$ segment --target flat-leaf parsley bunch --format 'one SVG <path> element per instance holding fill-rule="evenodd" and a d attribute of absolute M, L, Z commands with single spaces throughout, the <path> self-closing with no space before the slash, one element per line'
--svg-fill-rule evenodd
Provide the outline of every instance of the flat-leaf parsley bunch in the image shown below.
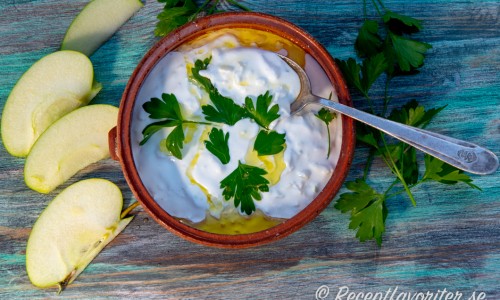
<path fill-rule="evenodd" d="M 345 60 L 336 60 L 349 86 L 357 91 L 368 103 L 370 113 L 408 125 L 423 128 L 445 107 L 426 108 L 413 99 L 399 108 L 388 111 L 390 102 L 389 89 L 392 78 L 417 74 L 424 61 L 426 52 L 431 48 L 430 44 L 414 39 L 411 35 L 423 29 L 421 20 L 394 12 L 386 8 L 382 0 L 372 0 L 371 2 L 378 15 L 378 19 L 368 19 L 368 1 L 363 0 L 364 21 L 358 32 L 354 47 L 358 57 Z M 395 196 L 406 193 L 413 205 L 417 205 L 411 190 L 424 182 L 433 181 L 445 184 L 455 184 L 461 182 L 478 189 L 467 174 L 427 154 L 423 157 L 425 170 L 421 175 L 416 149 L 404 143 L 389 138 L 383 133 L 371 127 L 358 124 L 357 139 L 370 149 L 362 177 L 346 183 L 346 188 L 351 191 L 341 194 L 335 205 L 342 213 L 351 213 L 349 228 L 356 230 L 356 236 L 362 241 L 374 239 L 380 246 L 388 212 L 386 205 L 387 200 Z M 209 61 L 198 61 L 193 71 L 193 79 L 209 93 L 213 104 L 203 108 L 206 121 L 233 124 L 242 118 L 250 117 L 262 127 L 257 137 L 254 148 L 261 156 L 282 151 L 285 144 L 285 136 L 269 130 L 268 125 L 276 116 L 278 110 L 274 107 L 269 107 L 269 95 L 260 95 L 254 108 L 252 100 L 248 99 L 243 107 L 237 105 L 230 99 L 226 99 L 214 91 L 209 81 L 199 75 L 198 71 L 203 69 Z M 192 0 L 157 0 L 165 4 L 164 9 L 158 16 L 159 21 L 155 32 L 156 36 L 164 36 L 176 28 L 202 15 L 208 15 L 223 11 L 221 4 L 238 9 L 250 10 L 235 0 L 206 0 L 199 6 Z M 225 197 L 235 197 L 236 206 L 241 203 L 241 210 L 248 213 L 255 210 L 252 199 L 259 200 L 260 192 L 266 191 L 267 185 L 263 172 L 252 167 L 240 163 L 237 169 L 221 183 Z M 374 158 L 381 158 L 395 176 L 394 181 L 381 192 L 369 184 L 368 178 Z M 213 128 L 209 136 L 210 140 L 205 142 L 207 149 L 215 155 L 224 163 L 230 159 L 226 147 L 229 136 L 220 129 Z M 175 157 L 180 154 L 184 137 L 181 133 L 182 124 L 193 122 L 178 118 L 172 121 L 163 121 L 165 126 L 177 126 L 172 132 L 173 138 L 166 140 L 167 147 Z M 377 109 L 370 92 L 372 85 L 382 77 L 385 82 L 382 107 Z M 327 126 L 336 115 L 323 108 L 316 116 Z M 158 124 L 151 124 L 149 129 L 144 132 L 145 140 L 149 133 L 156 130 Z M 256 180 L 244 180 L 249 175 Z"/>
<path fill-rule="evenodd" d="M 359 31 L 354 46 L 358 57 L 345 60 L 336 60 L 349 86 L 353 88 L 368 101 L 369 112 L 394 121 L 421 128 L 425 127 L 444 107 L 426 108 L 413 99 L 399 108 L 393 109 L 389 114 L 388 109 L 391 98 L 388 92 L 392 78 L 416 74 L 424 62 L 426 51 L 431 48 L 430 44 L 413 39 L 412 34 L 419 32 L 422 28 L 421 21 L 414 18 L 396 13 L 386 8 L 381 0 L 371 1 L 379 17 L 377 20 L 367 19 L 367 1 L 364 0 L 364 13 L 365 19 Z M 424 155 L 425 172 L 420 176 L 416 149 L 406 144 L 387 138 L 385 134 L 369 126 L 358 124 L 357 139 L 370 149 L 362 177 L 346 183 L 346 188 L 351 191 L 341 194 L 335 205 L 342 213 L 351 213 L 349 228 L 357 231 L 356 236 L 362 241 L 373 239 L 380 245 L 385 228 L 385 223 L 388 213 L 386 202 L 389 198 L 406 193 L 414 206 L 416 202 L 411 190 L 424 182 L 434 181 L 446 184 L 466 183 L 473 188 L 479 189 L 465 173 L 429 155 Z M 394 181 L 382 191 L 377 190 L 368 183 L 368 177 L 372 163 L 376 157 L 381 158 L 395 176 Z M 385 81 L 382 109 L 377 109 L 369 91 L 373 84 L 382 76 Z"/>

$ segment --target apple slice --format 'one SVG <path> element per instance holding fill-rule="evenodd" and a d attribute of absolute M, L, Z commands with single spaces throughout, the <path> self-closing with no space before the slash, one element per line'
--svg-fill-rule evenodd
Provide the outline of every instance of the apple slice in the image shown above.
<path fill-rule="evenodd" d="M 72 50 L 79 51 L 89 56 L 116 32 L 129 18 L 143 6 L 140 0 L 93 0 L 86 5 L 69 26 L 62 43 L 61 50 Z"/>
<path fill-rule="evenodd" d="M 93 82 L 94 73 L 91 61 L 83 54 L 73 51 L 58 51 L 44 57 L 31 66 L 22 76 L 12 90 L 7 100 L 3 111 L 1 123 L 1 132 L 4 145 L 8 152 L 14 156 L 25 157 L 40 134 L 55 121 L 69 112 L 88 103 L 101 89 L 101 85 Z"/>
<path fill-rule="evenodd" d="M 57 121 L 44 132 L 35 143 L 26 160 L 24 172 L 25 183 L 32 189 L 42 193 L 48 193 L 64 182 L 80 170 L 89 165 L 102 159 L 109 157 L 108 132 L 117 124 L 118 108 L 104 104 L 97 104 L 80 108 L 66 115 Z"/>
<path fill-rule="evenodd" d="M 111 241 L 129 224 L 133 217 L 121 218 L 121 212 L 123 204 L 122 194 L 119 188 L 112 182 L 102 179 L 88 179 L 75 183 L 68 187 L 52 200 L 36 221 L 28 239 L 26 253 L 26 268 L 29 279 L 35 286 L 44 288 L 58 285 L 61 290 L 75 279 L 106 245 Z"/>

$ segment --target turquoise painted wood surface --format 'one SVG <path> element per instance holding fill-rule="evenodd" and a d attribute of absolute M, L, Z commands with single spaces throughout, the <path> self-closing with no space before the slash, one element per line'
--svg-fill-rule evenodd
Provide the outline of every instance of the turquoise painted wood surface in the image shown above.
<path fill-rule="evenodd" d="M 287 238 L 265 246 L 242 250 L 223 250 L 205 247 L 185 241 L 165 230 L 140 209 L 131 225 L 105 249 L 61 297 L 94 299 L 107 298 L 167 299 L 172 298 L 314 299 L 318 288 L 324 285 L 329 288 L 329 294 L 317 294 L 331 300 L 347 287 L 353 292 L 389 294 L 398 288 L 393 300 L 401 293 L 442 293 L 444 289 L 466 300 L 474 294 L 475 299 L 500 299 L 500 170 L 490 177 L 471 176 L 483 192 L 473 190 L 464 185 L 449 186 L 428 184 L 414 190 L 418 205 L 414 208 L 403 195 L 388 202 L 389 216 L 383 245 L 380 249 L 373 242 L 361 243 L 354 238 L 354 232 L 347 229 L 349 219 L 331 206 L 312 222 Z M 399 79 L 391 85 L 395 106 L 414 98 L 429 107 L 448 106 L 428 128 L 438 132 L 484 145 L 500 156 L 500 5 L 498 1 L 387 0 L 386 5 L 394 11 L 409 14 L 423 20 L 425 29 L 418 37 L 433 45 L 420 75 Z M 98 177 L 110 179 L 121 187 L 127 204 L 133 200 L 117 163 L 109 160 L 90 166 L 52 193 L 41 195 L 26 188 L 23 181 L 24 160 L 9 156 L 1 144 L 0 152 L 0 299 L 56 298 L 55 289 L 40 290 L 30 284 L 25 271 L 25 247 L 31 226 L 48 202 L 67 185 L 83 178 Z M 66 28 L 86 1 L 34 0 L 2 0 L 0 4 L 0 105 L 2 109 L 11 88 L 24 71 L 39 58 L 58 49 Z M 363 16 L 362 1 L 289 0 L 285 1 L 249 0 L 242 2 L 253 10 L 273 14 L 287 19 L 304 28 L 326 46 L 333 56 L 344 59 L 354 54 L 352 46 Z M 162 7 L 155 1 L 147 0 L 143 9 L 91 57 L 97 78 L 104 86 L 94 103 L 108 103 L 118 106 L 123 89 L 134 67 L 144 54 L 157 40 L 153 35 L 156 15 Z M 375 161 L 370 179 L 381 186 L 393 179 L 380 161 Z M 353 180 L 361 174 L 367 151 L 360 146 L 348 178 Z M 365 103 L 354 95 L 355 106 L 365 107 Z M 381 94 L 383 87 L 377 84 L 373 94 Z"/>

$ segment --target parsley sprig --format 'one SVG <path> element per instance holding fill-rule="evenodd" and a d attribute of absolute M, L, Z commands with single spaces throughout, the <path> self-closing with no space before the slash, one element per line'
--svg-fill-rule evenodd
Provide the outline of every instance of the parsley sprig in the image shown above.
<path fill-rule="evenodd" d="M 270 106 L 272 99 L 272 94 L 271 96 L 268 90 L 266 93 L 257 97 L 256 103 L 255 107 L 251 98 L 246 96 L 245 101 L 245 105 L 248 115 L 258 124 L 265 129 L 269 129 L 270 124 L 280 116 L 278 112 L 279 108 L 278 104 L 274 104 L 271 108 Z"/>
<path fill-rule="evenodd" d="M 220 8 L 220 0 L 206 0 L 199 6 L 192 0 L 157 0 L 161 3 L 165 3 L 162 11 L 157 16 L 158 22 L 154 33 L 157 36 L 164 36 L 179 27 L 193 20 L 202 15 L 209 15 L 224 11 Z M 238 9 L 249 11 L 247 7 L 235 0 L 226 0 L 225 2 L 231 6 Z"/>
<path fill-rule="evenodd" d="M 236 169 L 225 178 L 221 182 L 220 186 L 223 190 L 223 195 L 225 200 L 228 201 L 232 198 L 234 199 L 234 206 L 236 207 L 240 206 L 240 211 L 244 212 L 248 215 L 252 214 L 252 212 L 256 210 L 254 200 L 258 201 L 262 199 L 260 192 L 269 192 L 269 181 L 262 176 L 268 174 L 264 169 L 257 167 L 244 164 L 239 161 Z"/>
<path fill-rule="evenodd" d="M 363 180 L 358 178 L 357 180 L 346 183 L 346 188 L 352 192 L 341 194 L 339 199 L 335 206 L 337 208 L 343 213 L 351 211 L 351 221 L 349 225 L 349 229 L 357 229 L 356 237 L 358 237 L 360 241 L 365 241 L 371 239 L 375 239 L 379 244 L 383 241 L 381 235 L 385 230 L 385 220 L 387 216 L 387 209 L 385 205 L 385 195 L 378 193 Z"/>
<path fill-rule="evenodd" d="M 327 131 L 328 139 L 328 144 L 327 159 L 329 158 L 331 150 L 331 136 L 330 129 L 329 125 L 334 118 L 335 120 L 336 114 L 325 108 L 321 108 L 315 116 L 319 119 L 325 123 Z"/>
<path fill-rule="evenodd" d="M 421 21 L 414 18 L 396 13 L 386 9 L 381 0 L 371 1 L 380 18 L 376 20 L 368 19 L 365 0 L 365 20 L 359 30 L 354 47 L 361 63 L 354 58 L 343 60 L 336 60 L 349 86 L 355 89 L 368 101 L 369 112 L 404 124 L 424 128 L 444 107 L 428 109 L 421 105 L 414 99 L 388 113 L 388 109 L 391 98 L 388 91 L 392 79 L 399 76 L 416 74 L 424 62 L 426 51 L 432 47 L 427 43 L 413 39 L 411 35 L 422 30 Z M 416 150 L 407 144 L 389 139 L 383 133 L 365 125 L 358 125 L 357 140 L 368 146 L 369 152 L 362 177 L 346 183 L 349 192 L 341 194 L 335 205 L 342 213 L 350 212 L 351 217 L 349 228 L 357 230 L 356 236 L 362 241 L 373 239 L 381 246 L 388 211 L 386 205 L 386 200 L 406 192 L 413 205 L 417 205 L 411 190 L 423 183 L 431 181 L 447 184 L 455 184 L 461 182 L 478 189 L 467 174 L 429 155 L 424 155 L 425 172 L 420 176 Z M 383 193 L 368 184 L 371 165 L 376 157 L 381 158 L 396 177 Z M 386 74 L 382 109 L 377 111 L 370 94 L 371 87 L 382 75 Z"/>
<path fill-rule="evenodd" d="M 219 159 L 222 164 L 228 164 L 230 160 L 230 154 L 228 142 L 229 140 L 229 133 L 224 133 L 223 129 L 215 128 L 214 126 L 209 134 L 209 140 L 205 141 L 205 145 L 208 151 L 209 151 L 215 156 Z"/>
<path fill-rule="evenodd" d="M 254 150 L 258 152 L 258 156 L 262 156 L 271 155 L 277 154 L 284 150 L 286 141 L 285 134 L 281 134 L 275 131 L 260 130 L 258 134 L 254 143 Z"/>
<path fill-rule="evenodd" d="M 217 88 L 212 83 L 209 78 L 200 75 L 200 71 L 206 70 L 211 59 L 210 57 L 204 60 L 196 60 L 194 67 L 192 69 L 192 77 L 208 94 L 213 105 L 203 105 L 202 110 L 206 120 L 213 122 L 222 123 L 230 125 L 233 125 L 248 115 L 244 107 L 238 105 L 231 99 L 220 94 Z"/>
<path fill-rule="evenodd" d="M 168 127 L 174 127 L 165 140 L 165 147 L 170 154 L 179 159 L 182 159 L 182 151 L 185 138 L 183 126 L 185 124 L 198 124 L 209 125 L 209 123 L 196 121 L 185 120 L 182 115 L 178 101 L 175 95 L 163 93 L 162 95 L 162 99 L 156 98 L 151 98 L 151 100 L 143 104 L 143 109 L 148 113 L 150 118 L 155 119 L 162 119 L 164 120 L 152 123 L 146 126 L 142 132 L 143 138 L 140 143 L 140 145 L 144 145 L 156 132 Z"/>

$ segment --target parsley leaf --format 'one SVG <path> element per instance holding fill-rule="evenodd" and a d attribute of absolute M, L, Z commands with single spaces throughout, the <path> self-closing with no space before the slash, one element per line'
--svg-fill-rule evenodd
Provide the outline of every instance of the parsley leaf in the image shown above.
<path fill-rule="evenodd" d="M 418 182 L 418 164 L 416 150 L 404 143 L 400 142 L 394 145 L 387 145 L 386 149 L 386 153 L 392 157 L 392 158 L 407 184 L 414 184 Z M 445 106 L 434 109 L 426 109 L 415 100 L 413 99 L 399 109 L 393 109 L 388 118 L 394 121 L 417 127 L 425 127 L 439 112 L 445 108 Z"/>
<path fill-rule="evenodd" d="M 205 116 L 205 119 L 209 121 L 228 124 L 229 125 L 233 125 L 245 117 L 246 111 L 240 106 L 234 103 L 235 102 L 231 99 L 223 96 L 218 93 L 213 93 L 209 95 L 211 100 L 214 105 L 206 105 L 202 106 L 202 111 Z"/>
<path fill-rule="evenodd" d="M 276 154 L 280 152 L 284 149 L 286 140 L 285 138 L 285 134 L 280 134 L 275 131 L 269 131 L 261 130 L 258 134 L 254 143 L 254 149 L 258 154 L 260 156 L 268 155 L 272 155 Z"/>
<path fill-rule="evenodd" d="M 211 152 L 214 155 L 220 160 L 222 164 L 227 164 L 230 160 L 230 155 L 228 143 L 229 137 L 229 133 L 224 134 L 224 130 L 216 128 L 212 128 L 211 132 L 209 134 L 209 140 L 206 140 L 205 143 L 207 150 Z"/>
<path fill-rule="evenodd" d="M 163 10 L 157 17 L 159 21 L 156 26 L 155 33 L 156 36 L 164 36 L 186 23 L 195 19 L 200 15 L 208 15 L 223 11 L 217 8 L 220 0 L 208 1 L 204 1 L 202 5 L 198 6 L 193 0 L 157 0 L 161 3 L 165 3 Z M 226 0 L 226 4 L 230 5 L 243 10 L 249 11 L 249 9 L 235 0 Z"/>
<path fill-rule="evenodd" d="M 142 131 L 143 139 L 140 143 L 140 145 L 144 145 L 149 140 L 153 134 L 166 127 L 176 127 L 181 126 L 184 121 L 180 111 L 180 107 L 176 97 L 174 94 L 169 94 L 163 93 L 161 101 L 159 98 L 151 98 L 151 100 L 143 104 L 143 109 L 148 113 L 150 118 L 155 119 L 167 119 L 162 121 L 152 123 L 146 126 Z M 173 151 L 167 147 L 168 150 L 173 153 L 178 153 L 177 151 Z M 177 135 L 179 137 L 178 132 Z"/>
<path fill-rule="evenodd" d="M 382 45 L 382 41 L 378 33 L 379 28 L 377 22 L 372 20 L 365 20 L 358 33 L 355 43 L 355 49 L 359 57 L 368 57 L 373 55 L 379 53 Z"/>
<path fill-rule="evenodd" d="M 183 145 L 185 138 L 185 137 L 182 124 L 179 124 L 179 125 L 175 127 L 167 137 L 165 141 L 165 144 L 166 148 L 170 153 L 170 154 L 179 159 L 182 159 L 182 154 L 181 150 L 183 149 Z"/>
<path fill-rule="evenodd" d="M 369 90 L 372 85 L 378 78 L 387 68 L 387 62 L 384 53 L 377 53 L 376 55 L 364 60 L 361 67 L 362 78 L 361 82 L 363 90 L 367 95 Z"/>
<path fill-rule="evenodd" d="M 390 31 L 400 35 L 404 33 L 409 34 L 419 32 L 422 28 L 421 21 L 417 19 L 399 14 L 391 11 L 387 9 L 382 18 L 384 22 L 388 25 Z"/>
<path fill-rule="evenodd" d="M 213 86 L 212 82 L 208 78 L 201 76 L 199 72 L 207 69 L 209 64 L 211 60 L 211 56 L 203 60 L 197 59 L 195 62 L 194 66 L 191 70 L 192 76 L 195 81 L 208 93 L 214 92 L 215 87 Z"/>
<path fill-rule="evenodd" d="M 428 49 L 433 48 L 430 44 L 409 39 L 399 36 L 395 34 L 389 33 L 395 53 L 397 60 L 399 66 L 402 71 L 409 71 L 413 68 L 417 68 L 423 65 L 424 55 Z"/>
<path fill-rule="evenodd" d="M 264 169 L 244 164 L 239 161 L 238 166 L 234 171 L 221 181 L 220 188 L 223 188 L 223 195 L 225 200 L 228 201 L 232 198 L 234 198 L 234 203 L 235 207 L 240 206 L 240 211 L 249 215 L 256 210 L 254 200 L 258 201 L 262 199 L 260 192 L 269 192 L 269 186 L 268 188 L 269 181 L 262 176 L 268 174 Z"/>
<path fill-rule="evenodd" d="M 382 242 L 382 235 L 385 230 L 385 220 L 387 216 L 387 209 L 385 205 L 385 195 L 378 193 L 363 180 L 357 178 L 357 180 L 346 183 L 346 186 L 351 192 L 341 194 L 339 199 L 335 205 L 335 207 L 343 213 L 351 211 L 351 221 L 349 225 L 349 229 L 357 229 L 356 238 L 357 236 L 361 242 L 371 239 L 375 239 L 380 246 Z"/>
<path fill-rule="evenodd" d="M 154 32 L 156 36 L 164 36 L 184 24 L 195 19 L 199 13 L 197 5 L 191 0 L 158 0 L 158 2 L 166 2 L 162 12 L 157 15 L 158 22 L 156 28 Z"/>
<path fill-rule="evenodd" d="M 281 115 L 278 114 L 279 108 L 278 103 L 269 108 L 272 100 L 272 95 L 269 94 L 269 90 L 266 93 L 257 97 L 255 108 L 251 98 L 246 96 L 245 103 L 245 107 L 251 118 L 255 120 L 260 126 L 266 129 L 269 129 L 269 125 Z"/>
<path fill-rule="evenodd" d="M 315 116 L 319 119 L 323 121 L 324 123 L 328 125 L 332 120 L 336 118 L 336 114 L 325 108 L 321 108 Z"/>
<path fill-rule="evenodd" d="M 361 83 L 360 75 L 361 69 L 361 65 L 357 63 L 355 59 L 349 58 L 347 61 L 336 59 L 335 60 L 341 71 L 346 81 L 349 86 L 354 87 L 363 94 L 367 94 Z"/>
<path fill-rule="evenodd" d="M 328 160 L 331 150 L 331 137 L 329 125 L 332 120 L 336 118 L 336 114 L 325 108 L 321 108 L 315 116 L 319 119 L 325 123 L 327 129 L 328 139 L 328 147 L 327 158 Z"/>
<path fill-rule="evenodd" d="M 472 179 L 461 171 L 450 165 L 438 159 L 426 154 L 424 158 L 426 170 L 423 176 L 423 180 L 433 180 L 441 183 L 448 184 L 455 184 L 459 182 L 463 182 L 471 187 L 475 189 L 482 190 L 477 186 L 472 183 Z"/>
<path fill-rule="evenodd" d="M 390 39 L 386 39 L 384 43 L 382 53 L 384 53 L 387 63 L 386 73 L 388 74 L 389 78 L 391 78 L 395 76 L 405 74 L 410 72 L 402 72 L 400 69 L 398 63 L 397 65 L 397 60 L 396 53 L 392 44 L 390 41 Z"/>
<path fill-rule="evenodd" d="M 404 180 L 408 184 L 414 184 L 418 181 L 419 171 L 418 173 L 419 167 L 417 159 L 416 149 L 402 142 L 398 143 L 393 145 L 385 145 L 387 146 L 380 151 L 384 151 L 384 155 L 390 155 L 395 164 L 395 167 L 398 169 Z"/>
<path fill-rule="evenodd" d="M 162 99 L 156 98 L 157 97 L 152 98 L 147 102 L 143 104 L 143 109 L 148 113 L 150 118 L 155 119 L 164 119 L 162 118 L 177 120 L 182 120 L 179 104 L 174 94 L 170 94 L 162 93 Z"/>
<path fill-rule="evenodd" d="M 148 113 L 150 118 L 155 119 L 166 119 L 161 121 L 155 122 L 148 125 L 142 130 L 143 138 L 139 144 L 143 145 L 157 132 L 164 128 L 171 127 L 175 127 L 169 134 L 165 140 L 165 147 L 168 153 L 179 159 L 182 159 L 182 151 L 185 138 L 183 128 L 183 124 L 187 123 L 202 124 L 206 124 L 208 123 L 185 120 L 184 119 L 181 113 L 179 102 L 174 94 L 169 94 L 163 93 L 161 99 L 157 98 L 151 98 L 151 100 L 143 104 L 143 109 Z"/>
<path fill-rule="evenodd" d="M 365 124 L 359 123 L 356 126 L 356 137 L 357 141 L 363 142 L 363 143 L 376 149 L 380 148 L 379 147 L 378 142 L 376 138 L 377 134 L 377 130 L 372 127 Z"/>
<path fill-rule="evenodd" d="M 151 138 L 153 134 L 164 128 L 169 127 L 173 127 L 177 126 L 182 123 L 181 122 L 177 120 L 173 120 L 169 119 L 171 120 L 166 120 L 152 123 L 148 125 L 143 129 L 142 134 L 143 134 L 143 138 L 139 144 L 139 145 L 143 145 Z"/>
<path fill-rule="evenodd" d="M 205 119 L 209 121 L 228 124 L 229 125 L 233 125 L 246 116 L 246 110 L 242 107 L 234 103 L 232 99 L 226 97 L 220 94 L 216 87 L 213 84 L 210 79 L 199 74 L 200 71 L 206 69 L 211 59 L 205 59 L 204 61 L 196 60 L 195 65 L 192 69 L 192 77 L 208 94 L 213 105 L 202 105 L 202 112 L 205 116 Z"/>
<path fill-rule="evenodd" d="M 381 52 L 376 55 L 366 59 L 362 63 L 362 65 L 358 64 L 353 58 L 350 58 L 346 61 L 336 59 L 336 61 L 347 82 L 347 84 L 359 90 L 364 96 L 368 96 L 368 91 L 372 85 L 387 68 L 387 62 L 384 53 Z"/>
<path fill-rule="evenodd" d="M 444 106 L 427 110 L 414 99 L 407 103 L 399 109 L 395 108 L 391 113 L 388 118 L 394 121 L 412 126 L 419 127 L 425 127 L 432 119 L 436 115 L 447 106 Z"/>

